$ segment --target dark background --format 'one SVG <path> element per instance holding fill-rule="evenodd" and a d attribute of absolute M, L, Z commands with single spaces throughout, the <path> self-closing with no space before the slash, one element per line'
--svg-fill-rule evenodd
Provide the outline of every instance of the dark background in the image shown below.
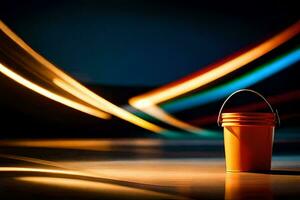
<path fill-rule="evenodd" d="M 125 105 L 130 97 L 146 92 L 154 88 L 181 78 L 242 49 L 262 41 L 295 22 L 299 19 L 299 11 L 295 1 L 228 1 L 224 2 L 214 1 L 204 3 L 200 1 L 122 1 L 1 1 L 0 19 L 34 49 L 65 71 L 84 83 L 93 90 L 118 105 Z M 0 75 L 0 98 L 1 124 L 0 133 L 2 138 L 21 137 L 134 137 L 154 135 L 126 122 L 116 119 L 106 121 L 92 117 L 47 99 L 30 91 Z M 299 63 L 251 87 L 268 97 L 285 92 L 299 90 Z M 299 115 L 299 95 L 292 102 L 275 105 L 284 116 L 282 128 L 289 129 L 298 129 Z M 220 101 L 201 107 L 174 114 L 187 122 L 204 115 L 217 113 L 221 103 Z M 271 57 L 275 57 L 286 50 L 299 45 L 298 37 L 282 47 L 252 64 L 248 68 L 258 65 Z M 245 103 L 256 101 L 250 98 L 244 98 Z M 207 128 L 216 128 L 216 124 L 207 124 Z M 228 79 L 238 75 L 233 73 Z"/>

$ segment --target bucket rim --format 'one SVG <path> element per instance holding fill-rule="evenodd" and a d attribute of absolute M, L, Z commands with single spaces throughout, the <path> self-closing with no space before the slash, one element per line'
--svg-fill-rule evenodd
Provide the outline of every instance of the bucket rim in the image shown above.
<path fill-rule="evenodd" d="M 271 115 L 269 114 L 273 115 L 276 113 L 271 112 L 223 112 L 222 115 L 233 114 L 238 114 L 253 115 Z"/>
<path fill-rule="evenodd" d="M 221 114 L 221 118 L 229 118 L 234 117 L 251 118 L 274 118 L 274 119 L 276 118 L 276 114 L 271 112 L 231 112 L 227 113 L 223 113 Z"/>
<path fill-rule="evenodd" d="M 231 122 L 233 123 L 228 122 L 228 124 L 226 121 L 224 124 L 223 122 L 221 126 L 224 127 L 275 127 L 276 124 L 272 123 L 241 123 Z"/>
<path fill-rule="evenodd" d="M 222 127 L 229 126 L 275 126 L 276 122 L 276 116 L 274 113 L 268 112 L 236 112 L 234 113 L 222 113 L 220 122 L 221 122 Z"/>

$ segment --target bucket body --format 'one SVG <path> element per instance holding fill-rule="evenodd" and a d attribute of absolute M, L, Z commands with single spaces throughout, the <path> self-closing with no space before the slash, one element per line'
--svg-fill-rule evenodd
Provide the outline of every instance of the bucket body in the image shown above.
<path fill-rule="evenodd" d="M 222 113 L 221 121 L 224 128 L 224 143 L 225 149 L 226 167 L 226 171 L 231 172 L 238 172 L 247 171 L 251 172 L 260 171 L 269 171 L 271 168 L 272 148 L 273 144 L 275 121 L 275 117 L 274 113 Z"/>

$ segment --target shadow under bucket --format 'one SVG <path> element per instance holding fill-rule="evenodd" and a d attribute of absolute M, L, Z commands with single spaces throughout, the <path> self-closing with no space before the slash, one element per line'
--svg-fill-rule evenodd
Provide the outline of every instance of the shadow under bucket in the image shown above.
<path fill-rule="evenodd" d="M 252 90 L 247 89 L 243 89 L 235 92 L 228 97 L 223 104 L 220 110 L 218 120 L 218 125 L 221 124 L 224 129 L 224 141 L 226 165 L 226 172 L 248 172 L 269 171 L 271 168 L 272 150 L 274 135 L 275 124 L 280 122 L 277 113 L 274 112 L 271 106 L 265 98 L 260 94 Z M 253 112 L 229 113 L 221 113 L 227 101 L 235 94 L 240 92 L 251 92 L 261 97 L 268 105 L 271 111 L 270 113 Z"/>

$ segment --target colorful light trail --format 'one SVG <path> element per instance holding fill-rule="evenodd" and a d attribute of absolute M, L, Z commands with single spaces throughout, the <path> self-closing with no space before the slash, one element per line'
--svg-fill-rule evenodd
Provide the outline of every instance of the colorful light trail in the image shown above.
<path fill-rule="evenodd" d="M 284 55 L 277 58 L 272 61 L 257 68 L 240 77 L 237 78 L 227 83 L 217 86 L 206 91 L 200 92 L 194 95 L 192 95 L 163 104 L 160 106 L 166 111 L 171 113 L 180 111 L 194 107 L 204 105 L 211 102 L 219 100 L 224 97 L 230 94 L 236 90 L 248 87 L 271 76 L 300 61 L 300 48 L 298 48 Z"/>
<path fill-rule="evenodd" d="M 51 99 L 81 111 L 100 118 L 109 118 L 109 113 L 138 126 L 157 133 L 164 131 L 164 129 L 156 125 L 136 116 L 133 114 L 117 106 L 96 94 L 62 71 L 36 52 L 14 33 L 0 20 L 0 30 L 4 36 L 4 38 L 10 38 L 4 40 L 1 46 L 2 53 L 7 54 L 12 54 L 5 57 L 14 59 L 15 62 L 21 62 L 18 66 L 26 69 L 26 71 L 49 87 L 50 84 L 51 89 L 46 89 L 43 87 L 34 83 L 23 76 L 12 70 L 7 66 L 2 63 L 1 66 L 1 72 L 5 75 L 17 82 L 34 91 Z M 87 106 L 77 103 L 70 98 L 70 94 L 74 98 L 87 103 Z M 54 90 L 58 88 L 65 93 L 59 95 L 49 90 Z M 16 54 L 17 50 L 21 53 Z M 13 58 L 11 55 L 18 56 Z M 13 46 L 16 49 L 12 49 Z"/>
<path fill-rule="evenodd" d="M 292 38 L 300 33 L 300 21 L 299 21 L 293 25 L 280 33 L 251 49 L 225 62 L 215 66 L 208 71 L 205 69 L 200 71 L 186 80 L 179 80 L 163 87 L 154 90 L 145 94 L 134 97 L 130 99 L 129 103 L 134 106 L 138 108 L 145 108 L 145 107 L 163 102 L 179 96 L 205 85 L 226 75 L 242 67 L 269 52 Z M 207 71 L 203 74 L 202 71 Z"/>
<path fill-rule="evenodd" d="M 7 67 L 0 63 L 0 72 L 18 83 L 48 98 L 75 109 L 99 118 L 108 119 L 109 117 L 110 116 L 103 112 L 84 105 L 71 100 L 52 92 L 28 80 L 19 75 L 11 70 Z"/>
<path fill-rule="evenodd" d="M 0 63 L 0 72 L 15 81 L 36 92 L 53 100 L 86 113 L 100 118 L 107 119 L 112 115 L 116 116 L 131 123 L 151 131 L 159 133 L 169 132 L 163 128 L 145 120 L 113 104 L 90 90 L 55 66 L 35 51 L 14 33 L 0 20 L 1 32 L 12 41 L 16 49 L 23 52 L 17 59 L 21 60 L 17 67 L 21 66 L 34 76 L 40 80 L 39 84 L 31 80 L 21 73 L 12 69 L 12 67 L 6 63 Z M 269 52 L 299 34 L 300 30 L 300 20 L 298 22 L 280 33 L 251 49 L 242 53 L 237 54 L 229 59 L 211 66 L 200 71 L 193 75 L 157 89 L 153 91 L 130 99 L 129 103 L 133 106 L 154 117 L 166 123 L 186 131 L 192 132 L 197 134 L 207 132 L 207 130 L 196 127 L 180 120 L 162 110 L 157 104 L 177 97 L 201 87 L 218 79 L 244 66 Z M 256 70 L 237 79 L 230 83 L 214 88 L 213 90 L 207 91 L 163 105 L 162 106 L 167 111 L 174 112 L 211 101 L 215 100 L 233 91 L 242 87 L 246 87 L 267 77 L 283 69 L 299 60 L 300 49 L 276 60 L 270 64 L 264 66 L 260 69 Z M 12 52 L 6 52 L 5 40 L 1 51 L 8 54 Z M 224 95 L 224 91 L 228 91 Z M 44 86 L 41 82 L 46 84 Z"/>
<path fill-rule="evenodd" d="M 157 104 L 177 97 L 201 87 L 230 73 L 248 64 L 258 58 L 268 53 L 277 47 L 291 39 L 296 36 L 300 33 L 300 20 L 298 22 L 273 37 L 241 54 L 236 55 L 231 58 L 217 64 L 204 69 L 193 75 L 174 82 L 162 87 L 149 92 L 145 94 L 134 97 L 129 100 L 129 104 L 138 109 L 149 115 L 166 123 L 186 131 L 194 133 L 200 133 L 204 130 L 177 119 L 166 112 L 157 105 Z"/>

